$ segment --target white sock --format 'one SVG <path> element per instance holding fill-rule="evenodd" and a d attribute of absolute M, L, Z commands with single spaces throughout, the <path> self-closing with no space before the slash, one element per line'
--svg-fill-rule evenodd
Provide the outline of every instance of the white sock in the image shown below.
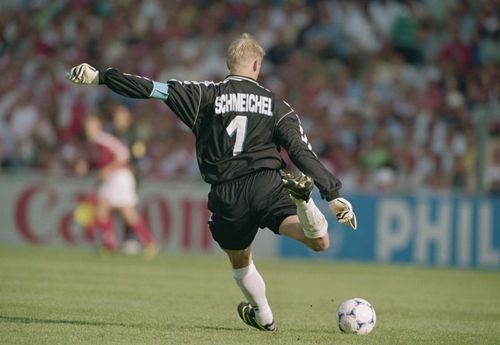
<path fill-rule="evenodd" d="M 304 230 L 305 236 L 312 239 L 322 237 L 326 234 L 328 229 L 328 225 L 327 221 L 325 217 L 315 204 L 311 197 L 307 203 L 303 200 L 293 198 L 297 206 L 297 211 L 300 222 Z"/>
<path fill-rule="evenodd" d="M 237 284 L 247 300 L 255 310 L 257 322 L 262 325 L 270 324 L 273 320 L 273 315 L 266 297 L 266 287 L 263 279 L 252 262 L 249 266 L 238 269 L 233 269 L 233 276 Z"/>

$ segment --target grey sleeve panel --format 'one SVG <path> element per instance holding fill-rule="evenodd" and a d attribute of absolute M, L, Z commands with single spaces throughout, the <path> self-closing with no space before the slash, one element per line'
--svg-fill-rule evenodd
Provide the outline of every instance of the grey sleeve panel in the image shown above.
<path fill-rule="evenodd" d="M 151 81 L 153 82 L 153 88 L 149 97 L 155 99 L 161 100 L 163 101 L 167 100 L 169 94 L 168 93 L 168 84 L 155 81 Z"/>

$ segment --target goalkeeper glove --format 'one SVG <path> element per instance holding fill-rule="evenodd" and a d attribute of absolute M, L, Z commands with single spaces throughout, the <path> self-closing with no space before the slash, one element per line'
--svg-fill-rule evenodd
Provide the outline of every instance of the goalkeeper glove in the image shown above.
<path fill-rule="evenodd" d="M 353 228 L 354 230 L 357 229 L 357 223 L 356 216 L 352 207 L 351 203 L 343 198 L 339 197 L 328 202 L 330 208 L 332 212 L 336 217 L 339 222 L 343 224 L 347 224 Z"/>
<path fill-rule="evenodd" d="M 99 80 L 99 72 L 95 68 L 85 62 L 74 67 L 68 72 L 66 74 L 66 78 L 72 82 L 76 84 L 98 84 Z"/>

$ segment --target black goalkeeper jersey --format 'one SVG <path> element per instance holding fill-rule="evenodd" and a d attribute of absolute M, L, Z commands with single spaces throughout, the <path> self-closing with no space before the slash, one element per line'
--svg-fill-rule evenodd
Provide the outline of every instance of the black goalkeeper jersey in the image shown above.
<path fill-rule="evenodd" d="M 234 75 L 230 75 L 220 82 L 205 82 L 169 80 L 166 84 L 142 77 L 121 73 L 114 68 L 99 72 L 99 83 L 106 85 L 116 93 L 133 98 L 151 98 L 163 100 L 183 123 L 191 129 L 196 138 L 197 159 L 202 177 L 207 183 L 216 184 L 232 180 L 254 172 L 266 169 L 278 170 L 286 166 L 279 152 L 281 146 L 286 149 L 292 161 L 303 173 L 312 177 L 323 198 L 330 200 L 337 197 L 341 182 L 325 168 L 312 150 L 295 111 L 284 101 L 276 97 L 273 92 L 263 87 L 253 79 Z"/>

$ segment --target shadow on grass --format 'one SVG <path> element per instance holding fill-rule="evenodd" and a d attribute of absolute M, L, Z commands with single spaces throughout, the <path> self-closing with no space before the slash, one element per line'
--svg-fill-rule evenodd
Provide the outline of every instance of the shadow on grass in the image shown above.
<path fill-rule="evenodd" d="M 141 325 L 133 324 L 120 323 L 83 320 L 73 320 L 51 319 L 43 319 L 31 317 L 21 317 L 0 315 L 0 323 L 5 322 L 11 323 L 30 324 L 65 324 L 72 325 L 95 326 L 108 326 L 131 327 L 141 327 Z M 227 331 L 246 331 L 246 329 L 244 328 L 213 326 L 199 325 L 190 326 L 168 325 L 164 325 L 171 328 L 200 329 L 204 330 Z"/>
<path fill-rule="evenodd" d="M 95 326 L 113 326 L 133 328 L 143 328 L 144 325 L 115 322 L 107 322 L 83 320 L 72 320 L 50 319 L 42 319 L 31 317 L 20 317 L 0 315 L 0 323 L 5 322 L 23 324 L 63 324 L 72 325 Z M 253 329 L 250 327 L 231 327 L 202 325 L 179 325 L 165 324 L 162 326 L 168 329 L 194 329 L 214 331 L 229 331 L 246 332 Z M 338 331 L 331 330 L 295 329 L 291 329 L 287 329 L 279 330 L 278 333 L 287 332 L 303 334 L 313 333 L 317 334 L 318 332 L 330 334 L 339 334 Z"/>
<path fill-rule="evenodd" d="M 39 323 L 42 324 L 60 324 L 79 325 L 102 326 L 110 326 L 133 327 L 137 327 L 137 325 L 131 324 L 120 323 L 104 322 L 97 321 L 77 320 L 69 320 L 47 319 L 41 319 L 30 317 L 17 317 L 0 315 L 0 322 L 20 323 L 25 324 Z"/>

